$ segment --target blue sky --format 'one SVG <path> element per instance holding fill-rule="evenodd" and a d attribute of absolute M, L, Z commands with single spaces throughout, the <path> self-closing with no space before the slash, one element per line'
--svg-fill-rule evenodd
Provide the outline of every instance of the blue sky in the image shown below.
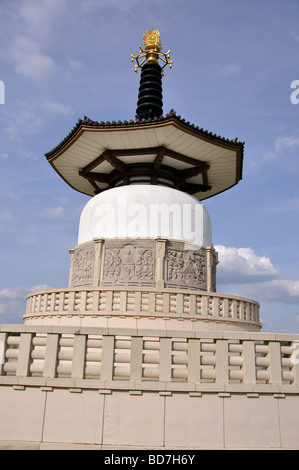
<path fill-rule="evenodd" d="M 164 115 L 172 109 L 191 123 L 227 138 L 237 137 L 245 143 L 243 179 L 236 187 L 204 202 L 212 220 L 214 244 L 219 251 L 218 280 L 217 291 L 250 297 L 260 302 L 264 331 L 299 333 L 299 255 L 298 246 L 299 186 L 299 104 L 291 103 L 291 95 L 299 98 L 290 83 L 299 79 L 299 0 L 153 0 L 147 3 L 140 0 L 0 0 L 0 80 L 5 84 L 5 102 L 0 107 L 0 323 L 22 323 L 26 294 L 43 286 L 51 288 L 68 286 L 69 249 L 76 246 L 80 213 L 89 198 L 74 191 L 58 177 L 44 156 L 66 136 L 80 118 L 87 116 L 97 121 L 127 120 L 135 118 L 139 79 L 130 60 L 130 53 L 137 54 L 144 31 L 159 28 L 164 51 L 171 49 L 171 57 L 174 61 L 173 69 L 166 71 L 163 81 Z"/>

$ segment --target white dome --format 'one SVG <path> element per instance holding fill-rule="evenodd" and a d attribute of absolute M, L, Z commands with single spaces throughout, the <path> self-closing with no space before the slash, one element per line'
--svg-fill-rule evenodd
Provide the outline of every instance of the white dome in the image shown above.
<path fill-rule="evenodd" d="M 212 246 L 212 234 L 210 218 L 204 206 L 192 196 L 177 190 L 163 186 L 149 185 L 129 185 L 107 190 L 95 196 L 87 203 L 82 212 L 80 220 L 78 244 L 90 241 L 95 238 L 155 238 L 161 238 L 178 240 L 202 246 Z"/>

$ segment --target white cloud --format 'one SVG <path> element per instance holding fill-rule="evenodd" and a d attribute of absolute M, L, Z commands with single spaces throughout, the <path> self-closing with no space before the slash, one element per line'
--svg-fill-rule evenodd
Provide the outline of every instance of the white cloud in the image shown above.
<path fill-rule="evenodd" d="M 282 201 L 276 202 L 274 205 L 273 203 L 269 209 L 268 207 L 268 211 L 274 214 L 284 213 L 284 214 L 288 212 L 297 212 L 299 209 L 299 196 L 297 196 L 291 199 L 286 199 Z"/>
<path fill-rule="evenodd" d="M 264 160 L 276 159 L 282 157 L 286 158 L 287 154 L 288 154 L 294 150 L 298 150 L 299 146 L 299 136 L 297 135 L 292 135 L 288 136 L 283 136 L 279 137 L 275 140 L 273 145 L 273 149 L 265 153 L 263 157 Z"/>
<path fill-rule="evenodd" d="M 15 299 L 20 297 L 20 295 L 23 296 L 24 294 L 24 289 L 19 287 L 13 289 L 9 288 L 5 288 L 1 290 L 0 291 L 0 299 Z"/>
<path fill-rule="evenodd" d="M 72 108 L 68 105 L 64 105 L 64 104 L 53 101 L 46 101 L 44 104 L 44 106 L 45 110 L 53 114 L 63 115 L 67 115 L 71 114 L 72 110 Z"/>
<path fill-rule="evenodd" d="M 281 280 L 277 279 L 277 280 L 268 281 L 257 284 L 243 284 L 243 292 L 246 292 L 246 296 L 263 301 L 282 302 L 290 304 L 294 304 L 299 305 L 299 281 L 289 280 Z"/>
<path fill-rule="evenodd" d="M 52 196 L 52 198 L 51 199 L 57 203 L 63 204 L 67 204 L 69 203 L 69 199 L 65 196 Z"/>
<path fill-rule="evenodd" d="M 40 41 L 48 41 L 54 33 L 54 31 L 57 25 L 57 21 L 65 19 L 67 5 L 70 3 L 69 0 L 23 0 L 21 3 L 17 1 L 18 7 L 18 14 L 22 22 L 24 28 L 32 37 L 32 35 Z"/>
<path fill-rule="evenodd" d="M 29 293 L 41 290 L 45 290 L 51 288 L 47 285 L 33 286 L 32 289 L 19 287 L 9 288 L 3 288 L 0 292 L 0 323 L 8 323 L 12 324 L 19 323 L 24 323 L 22 318 L 25 313 L 26 309 L 26 298 Z"/>
<path fill-rule="evenodd" d="M 78 71 L 84 69 L 85 67 L 84 63 L 78 60 L 70 59 L 70 57 L 67 61 L 68 65 L 70 69 L 70 70 L 74 71 Z"/>
<path fill-rule="evenodd" d="M 291 35 L 294 40 L 294 41 L 299 42 L 299 33 L 297 32 L 293 32 Z"/>
<path fill-rule="evenodd" d="M 20 136 L 20 133 L 27 135 L 31 135 L 36 133 L 40 131 L 44 124 L 44 119 L 40 116 L 34 110 L 20 109 L 19 111 L 10 115 L 6 119 L 6 126 L 4 129 L 4 131 L 7 136 L 9 140 L 14 140 Z"/>
<path fill-rule="evenodd" d="M 226 77 L 232 76 L 240 73 L 240 67 L 239 65 L 234 63 L 235 64 L 229 64 L 223 67 L 220 72 L 221 74 L 222 75 Z"/>
<path fill-rule="evenodd" d="M 274 143 L 274 147 L 276 152 L 280 152 L 285 150 L 286 149 L 299 147 L 299 136 L 293 135 L 289 136 L 285 136 L 277 138 Z"/>
<path fill-rule="evenodd" d="M 228 248 L 221 245 L 214 247 L 218 253 L 219 263 L 217 273 L 221 283 L 230 284 L 242 284 L 248 282 L 259 282 L 275 278 L 278 273 L 278 269 L 274 267 L 269 258 L 256 255 L 254 251 L 250 248 L 236 248 L 230 247 Z"/>
<path fill-rule="evenodd" d="M 269 301 L 282 302 L 299 305 L 299 280 L 282 280 L 278 278 L 279 270 L 274 266 L 269 258 L 263 256 L 259 256 L 250 248 L 235 248 L 231 247 L 227 248 L 221 245 L 215 246 L 215 248 L 218 253 L 219 259 L 219 264 L 217 267 L 217 284 L 221 291 L 232 293 L 261 301 Z"/>
<path fill-rule="evenodd" d="M 28 294 L 28 290 L 20 287 L 14 288 L 5 288 L 0 291 L 0 313 L 1 323 L 22 323 L 22 317 L 25 313 L 26 307 L 26 297 Z"/>
<path fill-rule="evenodd" d="M 103 1 L 99 2 L 99 0 L 81 0 L 81 4 L 83 9 L 87 11 L 96 9 L 101 6 L 103 5 Z"/>
<path fill-rule="evenodd" d="M 36 154 L 35 154 L 30 150 L 22 150 L 20 153 L 20 155 L 23 159 L 28 160 L 37 160 L 37 158 Z"/>
<path fill-rule="evenodd" d="M 56 65 L 52 57 L 41 50 L 38 42 L 24 35 L 17 35 L 9 46 L 9 57 L 15 69 L 16 73 L 20 74 L 27 78 L 38 82 L 49 76 L 56 66 Z"/>
<path fill-rule="evenodd" d="M 22 17 L 32 26 L 41 27 L 46 22 L 52 21 L 60 14 L 64 7 L 65 1 L 63 0 L 39 0 L 38 2 L 35 0 L 26 0 L 21 3 L 19 7 L 19 12 Z"/>
<path fill-rule="evenodd" d="M 2 46 L 0 51 L 0 55 L 5 61 L 11 65 L 16 73 L 36 83 L 44 82 L 46 78 L 51 77 L 53 72 L 58 69 L 53 52 L 57 50 L 56 44 L 57 40 L 57 31 L 61 26 L 65 26 L 69 16 L 68 8 L 73 8 L 71 0 L 21 0 L 11 0 L 2 7 L 4 20 L 6 18 L 9 25 L 5 30 L 5 35 L 2 39 Z"/>
<path fill-rule="evenodd" d="M 13 201 L 20 201 L 21 199 L 19 194 L 12 192 L 14 191 L 9 191 L 7 195 L 8 198 Z"/>
<path fill-rule="evenodd" d="M 9 140 L 12 141 L 21 140 L 23 136 L 29 136 L 38 133 L 43 129 L 51 115 L 60 115 L 65 116 L 72 113 L 72 108 L 68 105 L 63 104 L 53 100 L 45 100 L 42 104 L 38 102 L 29 102 L 31 103 L 21 102 L 17 112 L 8 113 L 3 120 L 5 123 L 3 127 L 4 132 Z M 24 150 L 20 153 L 23 158 L 36 159 L 36 156 L 32 150 Z M 4 153 L 0 155 L 0 162 L 8 158 L 8 154 Z"/>
<path fill-rule="evenodd" d="M 14 141 L 19 138 L 21 134 L 24 135 L 31 135 L 36 133 L 40 131 L 44 124 L 44 119 L 33 110 L 24 109 L 20 109 L 19 111 L 10 115 L 6 119 L 6 126 L 4 129 L 4 131 L 10 141 Z"/>
<path fill-rule="evenodd" d="M 31 292 L 34 292 L 47 290 L 51 288 L 51 287 L 46 284 L 41 284 L 43 285 L 38 285 L 34 286 L 31 288 Z"/>
<path fill-rule="evenodd" d="M 97 9 L 108 7 L 115 7 L 121 10 L 127 11 L 131 8 L 130 7 L 135 5 L 136 4 L 136 0 L 79 0 L 80 6 L 87 12 L 96 10 Z"/>
<path fill-rule="evenodd" d="M 10 219 L 11 219 L 12 215 L 10 211 L 2 211 L 4 212 L 0 212 L 0 222 L 6 221 Z"/>
<path fill-rule="evenodd" d="M 46 208 L 45 212 L 45 216 L 51 218 L 59 218 L 63 217 L 65 213 L 64 209 L 60 206 L 56 206 L 58 207 L 50 208 Z"/>
<path fill-rule="evenodd" d="M 57 205 L 50 206 L 43 209 L 39 208 L 35 213 L 35 217 L 39 219 L 55 219 L 74 220 L 78 221 L 78 217 L 82 211 L 82 207 L 74 207 L 68 203 L 67 198 L 51 198 L 55 201 Z"/>

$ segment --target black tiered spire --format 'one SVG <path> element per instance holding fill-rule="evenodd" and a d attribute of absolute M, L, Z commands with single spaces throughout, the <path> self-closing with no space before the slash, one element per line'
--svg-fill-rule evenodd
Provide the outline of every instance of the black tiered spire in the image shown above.
<path fill-rule="evenodd" d="M 141 119 L 145 118 L 145 119 L 157 117 L 159 118 L 163 115 L 162 86 L 162 69 L 158 63 L 150 62 L 142 66 L 142 68 L 136 113 L 136 118 Z"/>
<path fill-rule="evenodd" d="M 163 113 L 162 88 L 162 80 L 163 70 L 166 65 L 170 65 L 171 69 L 173 61 L 169 61 L 170 51 L 166 53 L 162 53 L 162 45 L 160 39 L 160 32 L 155 30 L 145 32 L 143 37 L 145 48 L 144 50 L 140 45 L 140 50 L 137 56 L 131 55 L 132 61 L 136 60 L 135 71 L 140 67 L 142 69 L 136 113 L 136 119 L 160 118 Z M 157 60 L 164 62 L 164 65 L 161 67 Z M 141 63 L 139 63 L 139 59 L 143 59 Z"/>

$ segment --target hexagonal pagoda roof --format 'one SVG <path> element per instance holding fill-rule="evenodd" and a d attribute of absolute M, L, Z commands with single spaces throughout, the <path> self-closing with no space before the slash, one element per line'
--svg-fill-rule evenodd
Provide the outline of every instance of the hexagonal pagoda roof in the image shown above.
<path fill-rule="evenodd" d="M 91 196 L 110 188 L 122 185 L 141 183 L 167 185 L 191 194 L 200 201 L 216 195 L 236 185 L 242 178 L 244 142 L 226 139 L 194 126 L 172 111 L 164 117 L 131 121 L 103 122 L 92 121 L 86 117 L 78 122 L 66 138 L 56 147 L 45 155 L 54 169 L 73 189 Z"/>

